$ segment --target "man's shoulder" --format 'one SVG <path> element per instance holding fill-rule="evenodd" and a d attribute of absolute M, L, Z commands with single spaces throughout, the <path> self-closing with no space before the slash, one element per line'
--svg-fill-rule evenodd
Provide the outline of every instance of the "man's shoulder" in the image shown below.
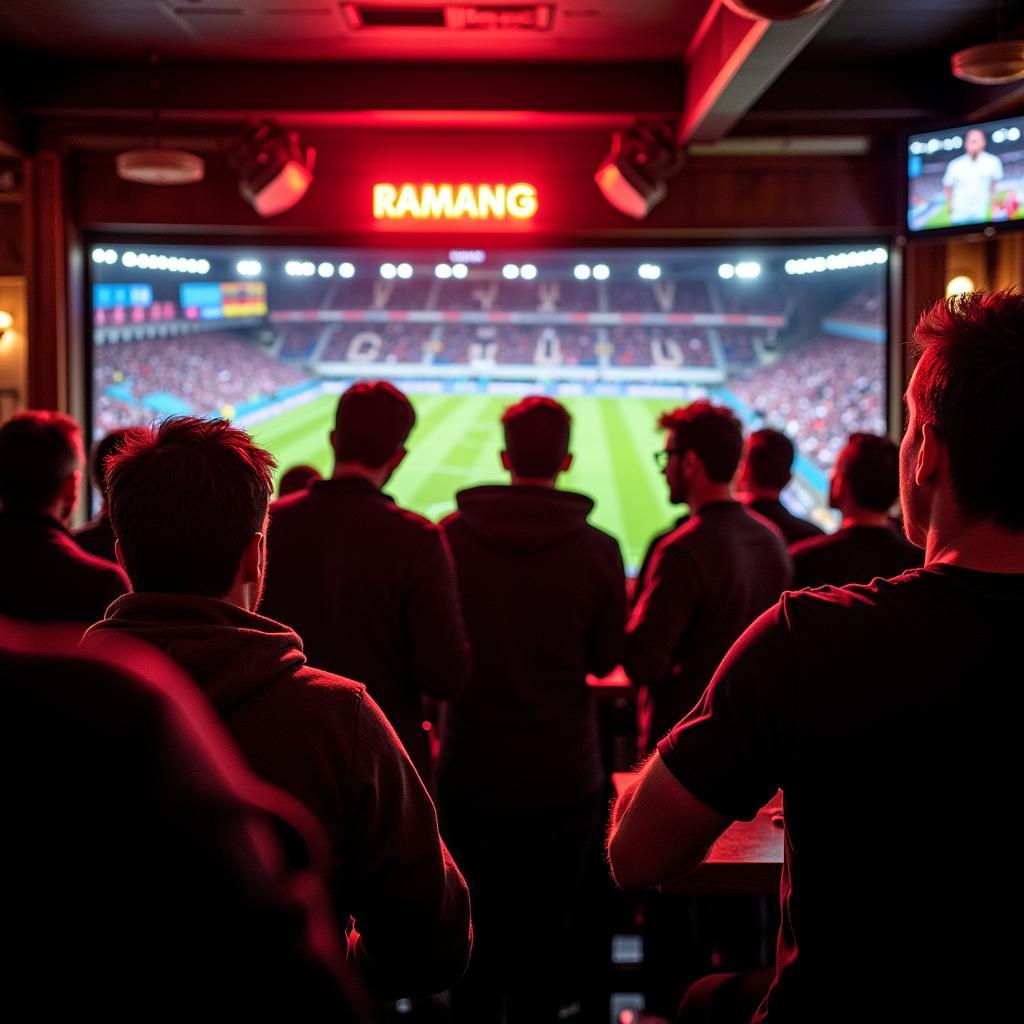
<path fill-rule="evenodd" d="M 827 586 L 784 592 L 779 605 L 786 620 L 793 623 L 803 620 L 819 620 L 824 617 L 836 622 L 845 619 L 853 621 L 859 617 L 886 614 L 901 604 L 915 602 L 921 588 L 928 585 L 928 574 L 921 569 L 912 569 L 889 579 L 877 578 L 866 584 L 848 584 L 844 586 Z"/>
<path fill-rule="evenodd" d="M 289 692 L 293 693 L 308 706 L 315 709 L 328 709 L 353 715 L 358 713 L 366 698 L 366 688 L 363 683 L 313 666 L 307 662 L 296 668 L 289 676 L 286 682 Z"/>
<path fill-rule="evenodd" d="M 68 566 L 69 570 L 82 577 L 103 581 L 120 586 L 122 590 L 127 589 L 127 578 L 123 570 L 116 564 L 86 551 L 78 545 L 71 536 L 62 533 L 54 535 L 51 546 L 59 559 Z"/>

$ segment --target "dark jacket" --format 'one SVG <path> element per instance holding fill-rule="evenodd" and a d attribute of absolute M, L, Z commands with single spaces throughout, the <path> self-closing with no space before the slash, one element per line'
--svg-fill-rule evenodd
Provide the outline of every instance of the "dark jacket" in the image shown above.
<path fill-rule="evenodd" d="M 115 540 L 109 516 L 104 508 L 98 517 L 76 530 L 73 535 L 74 540 L 84 551 L 97 557 L 110 561 L 116 561 L 114 546 Z"/>
<path fill-rule="evenodd" d="M 265 614 L 288 624 L 301 635 L 309 662 L 330 671 L 361 680 L 387 716 L 426 779 L 430 753 L 422 724 L 421 696 L 451 697 L 461 690 L 469 674 L 469 655 L 450 557 L 440 530 L 422 517 L 401 508 L 363 478 L 342 478 L 316 481 L 307 489 L 272 504 L 268 544 L 268 571 L 262 608 Z"/>
<path fill-rule="evenodd" d="M 344 963 L 339 937 L 326 927 L 327 893 L 310 867 L 328 864 L 327 843 L 310 815 L 295 800 L 254 777 L 204 699 L 178 669 L 153 650 L 118 636 L 108 651 L 80 650 L 80 631 L 71 627 L 29 626 L 0 618 L 0 678 L 3 682 L 6 778 L 19 778 L 5 789 L 4 827 L 17 841 L 5 843 L 4 927 L 16 939 L 5 955 L 5 997 L 33 1007 L 33 1016 L 61 1021 L 94 1015 L 108 1022 L 191 1019 L 197 1009 L 226 1020 L 280 1018 L 343 1024 L 360 1020 L 333 978 Z M 301 858 L 287 864 L 274 838 L 272 822 L 288 833 Z"/>
<path fill-rule="evenodd" d="M 708 504 L 662 542 L 654 555 L 646 587 L 637 602 L 628 625 L 624 668 L 632 681 L 646 689 L 641 704 L 641 743 L 645 746 L 658 740 L 696 704 L 729 647 L 755 618 L 776 601 L 790 583 L 793 568 L 779 530 L 733 500 Z"/>
<path fill-rule="evenodd" d="M 893 528 L 888 526 L 847 526 L 832 534 L 794 544 L 790 550 L 794 566 L 793 589 L 814 588 L 825 585 L 842 586 L 850 584 L 867 584 L 876 578 L 889 579 L 923 565 L 923 551 L 911 544 Z"/>
<path fill-rule="evenodd" d="M 625 586 L 623 564 L 617 541 L 586 522 L 594 503 L 584 495 L 531 486 L 483 486 L 459 493 L 457 511 L 441 523 L 453 553 L 474 657 L 471 679 L 463 694 L 446 705 L 438 783 L 445 799 L 540 808 L 572 803 L 593 794 L 603 782 L 594 698 L 585 680 L 588 673 L 604 675 L 620 661 L 625 615 Z"/>
<path fill-rule="evenodd" d="M 91 628 L 85 639 L 117 630 L 159 647 L 187 671 L 212 702 L 256 772 L 299 799 L 316 815 L 330 840 L 334 861 L 331 891 L 342 927 L 351 913 L 361 937 L 356 953 L 370 983 L 379 994 L 410 995 L 441 991 L 459 979 L 467 962 L 471 936 L 468 892 L 459 871 L 440 838 L 434 806 L 392 729 L 361 684 L 307 666 L 299 636 L 283 625 L 218 599 L 146 593 L 124 596 L 109 609 L 108 618 Z"/>
<path fill-rule="evenodd" d="M 0 512 L 0 613 L 18 619 L 41 622 L 71 622 L 89 624 L 102 618 L 107 606 L 118 597 L 131 589 L 128 578 L 118 566 L 88 554 L 75 543 L 67 529 L 55 519 L 46 515 L 28 516 Z"/>
<path fill-rule="evenodd" d="M 795 515 L 778 499 L 759 498 L 747 503 L 748 507 L 780 529 L 787 544 L 791 545 L 802 540 L 822 536 L 824 531 L 813 523 Z"/>

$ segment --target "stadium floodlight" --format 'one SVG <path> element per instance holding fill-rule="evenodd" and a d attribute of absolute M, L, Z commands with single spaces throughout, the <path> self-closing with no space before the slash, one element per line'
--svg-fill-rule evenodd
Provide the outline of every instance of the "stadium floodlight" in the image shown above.
<path fill-rule="evenodd" d="M 519 269 L 521 278 L 527 280 L 532 280 L 536 278 L 537 274 L 537 269 L 535 265 L 531 264 L 524 264 Z"/>
<path fill-rule="evenodd" d="M 666 180 L 681 167 L 681 155 L 675 139 L 676 133 L 673 124 L 663 121 L 651 122 L 639 122 L 630 130 L 613 133 L 611 151 L 595 174 L 595 182 L 607 201 L 618 211 L 635 219 L 643 219 L 667 194 Z"/>
<path fill-rule="evenodd" d="M 95 248 L 92 251 L 92 261 L 98 263 L 111 265 L 117 262 L 118 258 L 117 252 L 113 249 Z"/>
<path fill-rule="evenodd" d="M 398 277 L 404 280 L 411 279 L 413 275 L 413 268 L 409 263 L 403 262 L 396 267 L 396 272 Z"/>
<path fill-rule="evenodd" d="M 799 275 L 885 264 L 888 259 L 888 250 L 884 247 L 880 246 L 869 250 L 860 250 L 786 260 L 783 269 L 788 275 Z"/>
<path fill-rule="evenodd" d="M 611 274 L 608 266 L 604 264 L 596 264 L 592 269 L 592 275 L 595 280 L 607 280 Z"/>
<path fill-rule="evenodd" d="M 317 271 L 318 275 L 322 278 L 329 278 L 333 276 L 335 271 L 333 263 L 325 261 L 318 264 Z"/>
<path fill-rule="evenodd" d="M 588 280 L 591 276 L 591 269 L 588 265 L 582 264 L 577 264 L 574 268 L 573 274 L 576 279 L 581 281 Z"/>
<path fill-rule="evenodd" d="M 380 276 L 385 279 L 394 279 L 397 275 L 397 269 L 395 265 L 391 263 L 385 263 L 380 266 L 379 271 Z"/>
<path fill-rule="evenodd" d="M 199 274 L 205 274 L 209 272 L 211 266 L 208 260 L 201 258 L 197 262 L 197 269 Z"/>
<path fill-rule="evenodd" d="M 340 277 L 347 279 L 352 278 L 355 274 L 355 266 L 350 262 L 341 262 L 338 267 L 338 273 Z"/>
<path fill-rule="evenodd" d="M 252 277 L 260 275 L 262 271 L 262 265 L 259 260 L 251 259 L 239 260 L 236 266 L 237 272 L 242 276 Z"/>
<path fill-rule="evenodd" d="M 661 270 L 660 266 L 653 264 L 646 263 L 640 265 L 638 269 L 638 275 L 641 279 L 648 280 L 658 280 L 661 275 Z"/>
<path fill-rule="evenodd" d="M 444 280 L 450 279 L 452 276 L 452 267 L 448 264 L 441 263 L 435 266 L 435 277 Z"/>
<path fill-rule="evenodd" d="M 466 264 L 462 263 L 457 263 L 452 266 L 452 276 L 457 279 L 465 279 L 468 275 L 468 268 Z"/>
<path fill-rule="evenodd" d="M 133 251 L 125 251 L 121 257 L 121 262 L 124 267 L 130 268 L 134 268 L 138 266 L 138 254 Z"/>
<path fill-rule="evenodd" d="M 724 263 L 719 266 L 718 271 L 719 277 L 726 280 L 731 279 L 735 276 L 735 268 L 732 264 Z"/>
<path fill-rule="evenodd" d="M 517 265 L 509 263 L 504 265 L 502 269 L 502 274 L 505 279 L 510 280 L 516 280 L 520 275 L 520 269 Z"/>
<path fill-rule="evenodd" d="M 755 261 L 741 261 L 735 265 L 735 274 L 737 278 L 748 280 L 754 279 L 760 275 L 761 269 L 761 265 Z"/>

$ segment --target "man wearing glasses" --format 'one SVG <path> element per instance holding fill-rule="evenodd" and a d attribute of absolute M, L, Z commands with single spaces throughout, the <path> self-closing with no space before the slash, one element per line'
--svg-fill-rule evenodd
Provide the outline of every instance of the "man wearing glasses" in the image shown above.
<path fill-rule="evenodd" d="M 658 545 L 629 623 L 624 667 L 633 683 L 642 688 L 640 704 L 640 739 L 643 750 L 659 739 L 697 702 L 725 652 L 755 617 L 775 602 L 791 580 L 792 567 L 783 538 L 769 523 L 732 498 L 731 485 L 743 451 L 742 427 L 730 409 L 703 400 L 664 414 L 658 423 L 667 432 L 665 448 L 654 456 L 666 479 L 673 504 L 688 504 L 692 516 Z"/>

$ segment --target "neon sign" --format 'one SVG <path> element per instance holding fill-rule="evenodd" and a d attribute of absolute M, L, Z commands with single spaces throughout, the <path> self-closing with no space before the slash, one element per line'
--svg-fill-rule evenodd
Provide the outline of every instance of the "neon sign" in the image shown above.
<path fill-rule="evenodd" d="M 378 220 L 445 220 L 454 219 L 487 220 L 529 220 L 536 214 L 538 205 L 536 188 L 531 184 L 520 182 L 511 185 L 499 184 L 470 185 L 466 184 L 410 184 L 377 183 L 373 187 L 373 217 Z"/>

